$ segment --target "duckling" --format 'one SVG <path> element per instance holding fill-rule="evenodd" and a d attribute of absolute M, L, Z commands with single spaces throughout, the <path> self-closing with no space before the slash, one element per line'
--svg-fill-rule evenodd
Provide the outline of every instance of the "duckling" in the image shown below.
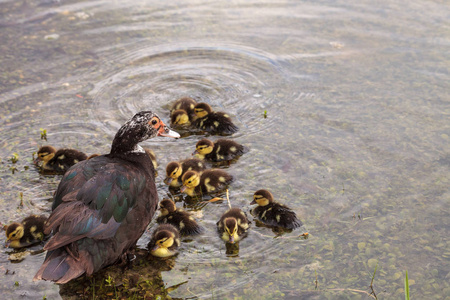
<path fill-rule="evenodd" d="M 181 187 L 182 183 L 181 179 L 185 172 L 192 170 L 200 173 L 206 169 L 205 163 L 201 160 L 196 158 L 188 159 L 178 162 L 174 161 L 169 163 L 166 167 L 166 173 L 167 177 L 164 181 L 164 183 L 172 187 L 176 188 Z"/>
<path fill-rule="evenodd" d="M 196 127 L 208 132 L 212 134 L 220 134 L 229 135 L 234 133 L 238 131 L 238 126 L 234 125 L 230 117 L 226 113 L 222 112 L 213 112 L 211 107 L 206 103 L 199 103 L 195 106 L 194 111 L 197 117 L 194 123 Z"/>
<path fill-rule="evenodd" d="M 197 118 L 194 112 L 194 108 L 197 103 L 195 100 L 189 97 L 184 97 L 177 100 L 173 105 L 170 112 L 171 120 L 172 125 L 188 126 Z"/>
<path fill-rule="evenodd" d="M 14 248 L 20 248 L 27 247 L 32 245 L 43 241 L 47 237 L 44 233 L 44 225 L 47 219 L 45 216 L 31 215 L 23 219 L 21 223 L 14 222 L 7 226 L 6 230 L 7 242 L 7 246 Z"/>
<path fill-rule="evenodd" d="M 254 192 L 253 201 L 249 204 L 257 204 L 259 205 L 251 210 L 252 215 L 256 217 L 263 223 L 270 226 L 275 226 L 284 228 L 289 229 L 294 229 L 302 226 L 302 222 L 298 219 L 295 213 L 291 209 L 284 205 L 278 203 L 273 200 L 273 196 L 268 190 L 262 189 Z"/>
<path fill-rule="evenodd" d="M 155 173 L 155 177 L 157 174 L 157 168 L 158 164 L 156 158 L 156 156 L 153 150 L 149 148 L 145 147 L 143 147 L 144 150 L 149 157 L 151 161 L 154 168 Z"/>
<path fill-rule="evenodd" d="M 249 227 L 249 222 L 245 213 L 241 209 L 237 208 L 232 208 L 225 212 L 217 223 L 218 231 L 222 239 L 226 242 L 234 244 L 238 242 L 242 239 L 247 235 L 247 231 Z"/>
<path fill-rule="evenodd" d="M 37 158 L 34 163 L 37 164 L 42 161 L 41 169 L 45 172 L 46 171 L 54 172 L 58 174 L 63 174 L 72 166 L 79 162 L 87 159 L 87 155 L 77 150 L 73 149 L 64 148 L 57 150 L 51 146 L 43 146 L 38 150 L 37 154 Z"/>
<path fill-rule="evenodd" d="M 224 189 L 227 185 L 231 183 L 233 179 L 232 175 L 231 175 L 224 171 L 219 169 L 211 169 L 203 171 L 200 175 L 197 171 L 188 171 L 182 176 L 182 180 L 183 184 L 180 190 L 181 191 L 192 197 L 197 195 L 201 195 L 207 193 L 216 192 Z"/>
<path fill-rule="evenodd" d="M 219 139 L 214 142 L 210 140 L 204 138 L 197 142 L 196 149 L 192 154 L 201 159 L 205 159 L 214 162 L 229 161 L 248 152 L 248 148 L 232 140 L 228 139 Z"/>
<path fill-rule="evenodd" d="M 180 245 L 180 238 L 178 229 L 174 226 L 170 224 L 161 224 L 155 229 L 153 233 L 150 241 L 148 244 L 148 248 L 153 256 L 159 257 L 163 258 L 172 256 L 176 254 L 178 249 Z"/>
<path fill-rule="evenodd" d="M 181 235 L 194 235 L 199 234 L 203 232 L 203 228 L 199 225 L 197 223 L 190 213 L 182 210 L 178 209 L 173 201 L 169 199 L 164 199 L 159 203 L 161 215 L 155 220 L 160 224 L 170 224 L 175 226 L 179 231 Z"/>

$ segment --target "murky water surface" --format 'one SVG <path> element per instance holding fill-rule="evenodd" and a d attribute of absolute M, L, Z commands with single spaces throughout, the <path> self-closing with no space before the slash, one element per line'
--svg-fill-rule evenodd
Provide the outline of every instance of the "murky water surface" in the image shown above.
<path fill-rule="evenodd" d="M 278 200 L 292 207 L 306 225 L 302 229 L 277 237 L 271 229 L 252 224 L 249 236 L 241 242 L 238 257 L 227 256 L 225 246 L 216 233 L 215 224 L 227 207 L 227 202 L 210 203 L 203 207 L 185 204 L 186 209 L 196 210 L 201 224 L 207 229 L 205 234 L 184 242 L 179 255 L 164 266 L 137 266 L 133 269 L 139 289 L 130 295 L 153 297 L 216 299 L 369 299 L 370 283 L 376 268 L 373 287 L 378 299 L 401 299 L 404 294 L 404 273 L 408 270 L 412 294 L 414 299 L 443 299 L 450 295 L 449 184 L 450 147 L 449 96 L 449 5 L 444 1 L 360 1 L 350 4 L 346 1 L 132 1 L 0 1 L 0 125 L 0 161 L 1 222 L 5 224 L 31 214 L 49 214 L 53 194 L 61 177 L 40 175 L 32 164 L 32 153 L 43 144 L 76 148 L 88 153 L 107 153 L 116 130 L 137 111 L 152 109 L 167 121 L 170 104 L 179 97 L 190 96 L 229 113 L 241 130 L 231 138 L 250 147 L 251 151 L 226 169 L 237 178 L 230 188 L 230 202 L 248 212 L 253 192 L 261 188 L 270 189 Z M 37 247 L 21 261 L 12 262 L 9 255 L 17 253 L 5 248 L 0 253 L 1 292 L 8 298 L 53 299 L 82 294 L 75 288 L 31 280 L 46 255 Z M 200 135 L 189 135 L 180 140 L 156 139 L 142 143 L 155 151 L 159 164 L 157 182 L 160 199 L 168 194 L 168 188 L 162 183 L 165 166 L 169 161 L 189 157 Z M 83 297 L 117 297 L 106 281 L 108 272 L 84 281 Z M 144 250 L 151 233 L 146 233 L 137 244 Z M 41 139 L 40 129 L 47 131 L 47 142 Z M 303 231 L 311 233 L 307 240 L 298 237 Z M 10 159 L 15 152 L 19 158 L 15 164 Z M 24 206 L 19 207 L 21 192 Z"/>

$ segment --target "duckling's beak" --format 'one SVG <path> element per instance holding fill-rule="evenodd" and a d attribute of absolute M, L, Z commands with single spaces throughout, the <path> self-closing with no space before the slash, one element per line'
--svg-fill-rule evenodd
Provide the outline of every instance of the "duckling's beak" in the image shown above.
<path fill-rule="evenodd" d="M 10 245 L 11 242 L 8 238 L 5 242 L 5 246 L 4 244 L 5 248 L 8 248 Z"/>
<path fill-rule="evenodd" d="M 235 243 L 234 237 L 231 235 L 230 234 L 229 242 L 233 244 Z"/>
<path fill-rule="evenodd" d="M 191 154 L 194 155 L 198 154 L 200 153 L 196 150 Z"/>
<path fill-rule="evenodd" d="M 250 205 L 257 204 L 256 200 L 253 200 L 250 204 Z"/>
<path fill-rule="evenodd" d="M 179 138 L 180 136 L 181 135 L 172 130 L 161 121 L 160 124 L 160 126 L 158 132 L 158 136 L 170 137 L 175 138 Z"/>
<path fill-rule="evenodd" d="M 151 250 L 153 252 L 160 248 L 160 246 L 159 245 L 155 245 Z"/>
<path fill-rule="evenodd" d="M 166 177 L 164 180 L 164 182 L 166 185 L 170 185 L 173 180 L 174 179 L 170 177 Z"/>
<path fill-rule="evenodd" d="M 180 192 L 182 192 L 183 193 L 187 188 L 188 187 L 184 185 L 180 188 Z"/>

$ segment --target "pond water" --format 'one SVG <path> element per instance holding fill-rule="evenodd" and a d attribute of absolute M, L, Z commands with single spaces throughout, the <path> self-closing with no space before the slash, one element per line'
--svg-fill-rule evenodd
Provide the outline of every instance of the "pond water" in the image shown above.
<path fill-rule="evenodd" d="M 210 299 L 373 299 L 371 283 L 377 299 L 399 299 L 404 297 L 404 277 L 408 270 L 412 299 L 447 299 L 450 294 L 449 184 L 450 152 L 449 4 L 438 0 L 388 1 L 284 1 L 84 1 L 48 0 L 22 1 L 2 0 L 0 4 L 0 127 L 0 188 L 1 198 L 0 221 L 4 224 L 22 219 L 29 214 L 49 214 L 53 194 L 61 177 L 40 175 L 32 163 L 32 154 L 43 144 L 75 148 L 88 153 L 108 153 L 112 139 L 119 126 L 138 111 L 151 109 L 168 122 L 168 108 L 178 97 L 191 96 L 231 115 L 240 131 L 231 138 L 249 147 L 251 151 L 226 168 L 236 179 L 229 189 L 231 203 L 249 212 L 253 193 L 260 188 L 270 189 L 277 200 L 290 206 L 305 224 L 301 229 L 278 236 L 269 228 L 258 227 L 253 220 L 248 237 L 240 242 L 238 256 L 227 255 L 225 246 L 216 233 L 215 224 L 227 207 L 226 200 L 201 206 L 177 203 L 194 212 L 206 231 L 203 235 L 184 241 L 179 254 L 167 264 L 152 266 L 152 272 L 135 266 L 134 271 L 147 280 L 147 288 L 138 280 L 140 289 L 133 296 L 153 298 Z M 112 286 L 107 290 L 108 272 L 88 279 L 82 294 L 73 292 L 70 287 L 31 281 L 45 256 L 36 246 L 23 260 L 11 262 L 10 255 L 17 252 L 4 248 L 0 253 L 1 290 L 6 298 L 47 299 L 82 297 L 119 298 Z M 189 135 L 179 140 L 155 139 L 141 143 L 155 150 L 159 165 L 156 181 L 160 198 L 167 196 L 168 190 L 163 183 L 165 165 L 170 161 L 189 157 L 200 135 Z M 137 244 L 143 250 L 151 235 L 148 231 Z M 41 130 L 46 130 L 47 141 L 41 139 Z M 16 152 L 19 161 L 12 163 L 10 159 Z M 298 236 L 305 232 L 310 233 L 307 240 Z"/>

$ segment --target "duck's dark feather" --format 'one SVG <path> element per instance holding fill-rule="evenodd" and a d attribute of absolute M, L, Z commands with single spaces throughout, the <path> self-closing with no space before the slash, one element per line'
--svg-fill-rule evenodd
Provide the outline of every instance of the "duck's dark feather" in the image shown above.
<path fill-rule="evenodd" d="M 123 253 L 135 245 L 149 223 L 156 209 L 158 201 L 154 180 L 152 163 L 146 154 L 135 153 L 126 160 L 109 155 L 99 156 L 79 163 L 70 169 L 64 176 L 55 195 L 53 206 L 53 212 L 47 222 L 46 232 L 54 231 L 54 235 L 43 249 L 49 250 L 43 265 L 35 277 L 64 283 L 85 273 L 90 274 L 117 261 Z"/>
<path fill-rule="evenodd" d="M 289 208 L 281 204 L 273 202 L 265 206 L 257 206 L 251 211 L 252 215 L 256 216 L 260 221 L 267 225 L 272 226 L 276 226 L 285 228 L 290 229 L 294 229 L 302 226 L 302 222 L 298 219 L 295 213 Z"/>

